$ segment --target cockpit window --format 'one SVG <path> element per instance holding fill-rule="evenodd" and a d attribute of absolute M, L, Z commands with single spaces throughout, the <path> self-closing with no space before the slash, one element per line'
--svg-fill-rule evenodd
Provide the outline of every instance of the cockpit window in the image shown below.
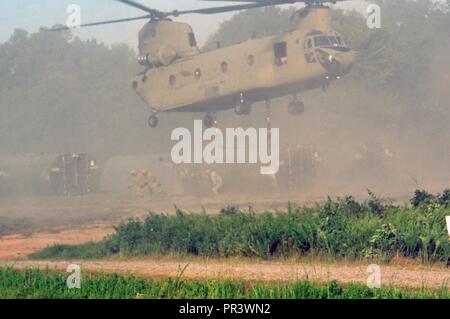
<path fill-rule="evenodd" d="M 191 46 L 192 47 L 193 47 L 197 46 L 197 42 L 195 36 L 196 35 L 192 32 L 190 32 L 189 35 L 189 42 Z"/>
<path fill-rule="evenodd" d="M 329 41 L 333 44 L 331 45 L 338 46 L 346 46 L 346 45 L 341 37 L 342 36 L 333 36 L 328 38 L 331 40 Z"/>
<path fill-rule="evenodd" d="M 329 37 L 325 36 L 318 36 L 314 38 L 314 43 L 316 47 L 330 46 L 331 45 L 329 39 Z"/>
<path fill-rule="evenodd" d="M 335 36 L 329 36 L 321 35 L 323 36 L 318 36 L 314 37 L 314 43 L 316 47 L 343 47 L 346 45 L 345 44 L 341 37 L 337 35 Z"/>
<path fill-rule="evenodd" d="M 336 46 L 340 45 L 340 43 L 337 37 L 329 37 L 329 39 L 332 45 L 335 46 Z"/>

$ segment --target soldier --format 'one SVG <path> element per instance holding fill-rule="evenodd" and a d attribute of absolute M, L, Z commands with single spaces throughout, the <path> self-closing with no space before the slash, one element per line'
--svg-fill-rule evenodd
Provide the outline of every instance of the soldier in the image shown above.
<path fill-rule="evenodd" d="M 355 161 L 366 161 L 367 159 L 367 146 L 366 144 L 362 144 L 358 153 L 355 153 L 354 156 L 353 155 Z"/>
<path fill-rule="evenodd" d="M 396 157 L 396 155 L 391 149 L 387 148 L 384 149 L 383 158 L 388 159 L 392 159 Z"/>
<path fill-rule="evenodd" d="M 141 173 L 137 173 L 136 171 L 131 171 L 132 180 L 131 184 L 128 188 L 134 188 L 136 193 L 136 195 L 139 199 L 143 199 L 144 197 L 144 191 L 148 184 L 148 171 L 143 169 Z"/>
<path fill-rule="evenodd" d="M 159 193 L 159 189 L 161 185 L 158 178 L 155 176 L 149 175 L 148 182 L 148 187 L 149 193 L 151 198 L 158 193 Z"/>
<path fill-rule="evenodd" d="M 215 171 L 211 170 L 207 170 L 206 172 L 212 184 L 212 190 L 213 192 L 216 196 L 219 195 L 219 194 L 223 187 L 223 180 L 221 176 Z"/>
<path fill-rule="evenodd" d="M 314 162 L 319 164 L 323 162 L 323 161 L 322 157 L 318 151 L 315 151 L 313 154 Z"/>

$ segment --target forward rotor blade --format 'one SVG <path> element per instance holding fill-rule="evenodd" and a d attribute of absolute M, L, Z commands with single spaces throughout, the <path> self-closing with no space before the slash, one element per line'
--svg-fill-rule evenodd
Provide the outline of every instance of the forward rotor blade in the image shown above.
<path fill-rule="evenodd" d="M 225 6 L 221 7 L 217 7 L 198 9 L 182 11 L 175 11 L 169 14 L 175 16 L 189 14 L 213 14 L 229 12 L 250 9 L 263 7 L 280 4 L 278 0 L 270 0 L 263 3 L 254 3 L 256 2 L 251 3 Z"/>
<path fill-rule="evenodd" d="M 202 0 L 200 1 L 211 2 L 216 2 L 214 3 L 221 2 L 244 2 L 249 3 L 254 2 L 252 3 L 262 2 L 266 0 Z"/>
<path fill-rule="evenodd" d="M 137 2 L 132 0 L 115 0 L 117 1 L 133 7 L 144 11 L 153 15 L 157 15 L 161 13 L 159 10 L 153 9 Z"/>
<path fill-rule="evenodd" d="M 146 15 L 144 16 L 136 17 L 113 20 L 84 24 L 83 24 L 78 27 L 88 27 L 102 25 L 118 23 L 133 21 L 147 19 L 151 19 L 152 15 Z M 49 31 L 60 31 L 72 29 L 76 28 L 79 26 L 71 28 L 66 26 L 65 27 L 61 27 L 49 29 Z"/>
<path fill-rule="evenodd" d="M 299 2 L 308 2 L 308 0 L 276 0 L 278 1 L 270 0 L 203 0 L 201 1 L 210 2 L 215 2 L 213 3 L 222 2 L 235 2 L 252 3 L 256 3 L 268 5 L 273 5 L 272 3 L 276 2 L 276 4 L 291 4 Z"/>
<path fill-rule="evenodd" d="M 305 5 L 330 3 L 334 4 L 337 2 L 346 1 L 348 0 L 279 0 L 277 4 L 288 4 L 303 3 L 307 4 Z M 274 5 L 272 4 L 267 4 L 274 1 L 268 0 L 203 0 L 201 1 L 210 2 L 236 2 L 259 3 L 263 4 L 264 3 L 268 5 Z"/>
<path fill-rule="evenodd" d="M 89 27 L 110 24 L 127 22 L 145 19 L 161 19 L 172 16 L 178 17 L 177 16 L 189 14 L 213 14 L 229 12 L 263 7 L 287 4 L 292 4 L 300 2 L 307 4 L 316 3 L 334 3 L 347 0 L 202 0 L 209 2 L 242 2 L 242 4 L 199 9 L 165 12 L 150 8 L 133 0 L 115 0 L 117 1 L 149 13 L 148 15 L 137 17 L 90 23 L 81 25 L 78 27 Z M 56 27 L 58 28 L 49 29 L 49 31 L 59 31 L 73 29 L 69 27 Z"/>

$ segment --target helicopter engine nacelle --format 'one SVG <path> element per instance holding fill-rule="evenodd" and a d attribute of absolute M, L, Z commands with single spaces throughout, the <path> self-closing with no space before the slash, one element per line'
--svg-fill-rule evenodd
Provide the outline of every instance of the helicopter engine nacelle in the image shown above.
<path fill-rule="evenodd" d="M 144 65 L 156 66 L 167 66 L 177 59 L 192 56 L 199 54 L 199 50 L 196 41 L 192 28 L 188 24 L 184 23 L 174 22 L 170 20 L 158 20 L 147 23 L 139 33 L 139 62 Z"/>
<path fill-rule="evenodd" d="M 169 45 L 162 45 L 158 51 L 158 58 L 157 58 L 160 63 L 164 65 L 168 65 L 173 62 L 176 58 L 178 54 L 177 53 L 173 47 Z"/>
<path fill-rule="evenodd" d="M 332 30 L 332 24 L 331 9 L 326 6 L 322 6 L 318 5 L 320 6 L 307 7 L 303 9 L 299 10 L 293 15 L 292 19 L 297 26 L 297 29 L 314 30 L 320 30 L 326 32 Z"/>

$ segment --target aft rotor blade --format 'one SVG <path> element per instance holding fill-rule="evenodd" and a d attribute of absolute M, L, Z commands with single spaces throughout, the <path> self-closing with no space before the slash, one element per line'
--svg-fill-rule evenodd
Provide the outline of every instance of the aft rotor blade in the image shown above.
<path fill-rule="evenodd" d="M 152 15 L 147 15 L 143 16 L 130 18 L 119 19 L 106 21 L 97 22 L 85 24 L 79 25 L 81 26 L 76 26 L 72 28 L 66 26 L 64 27 L 60 27 L 49 29 L 49 31 L 60 31 L 67 30 L 80 27 L 88 27 L 102 25 L 118 23 L 133 21 L 147 19 L 151 19 Z"/>

